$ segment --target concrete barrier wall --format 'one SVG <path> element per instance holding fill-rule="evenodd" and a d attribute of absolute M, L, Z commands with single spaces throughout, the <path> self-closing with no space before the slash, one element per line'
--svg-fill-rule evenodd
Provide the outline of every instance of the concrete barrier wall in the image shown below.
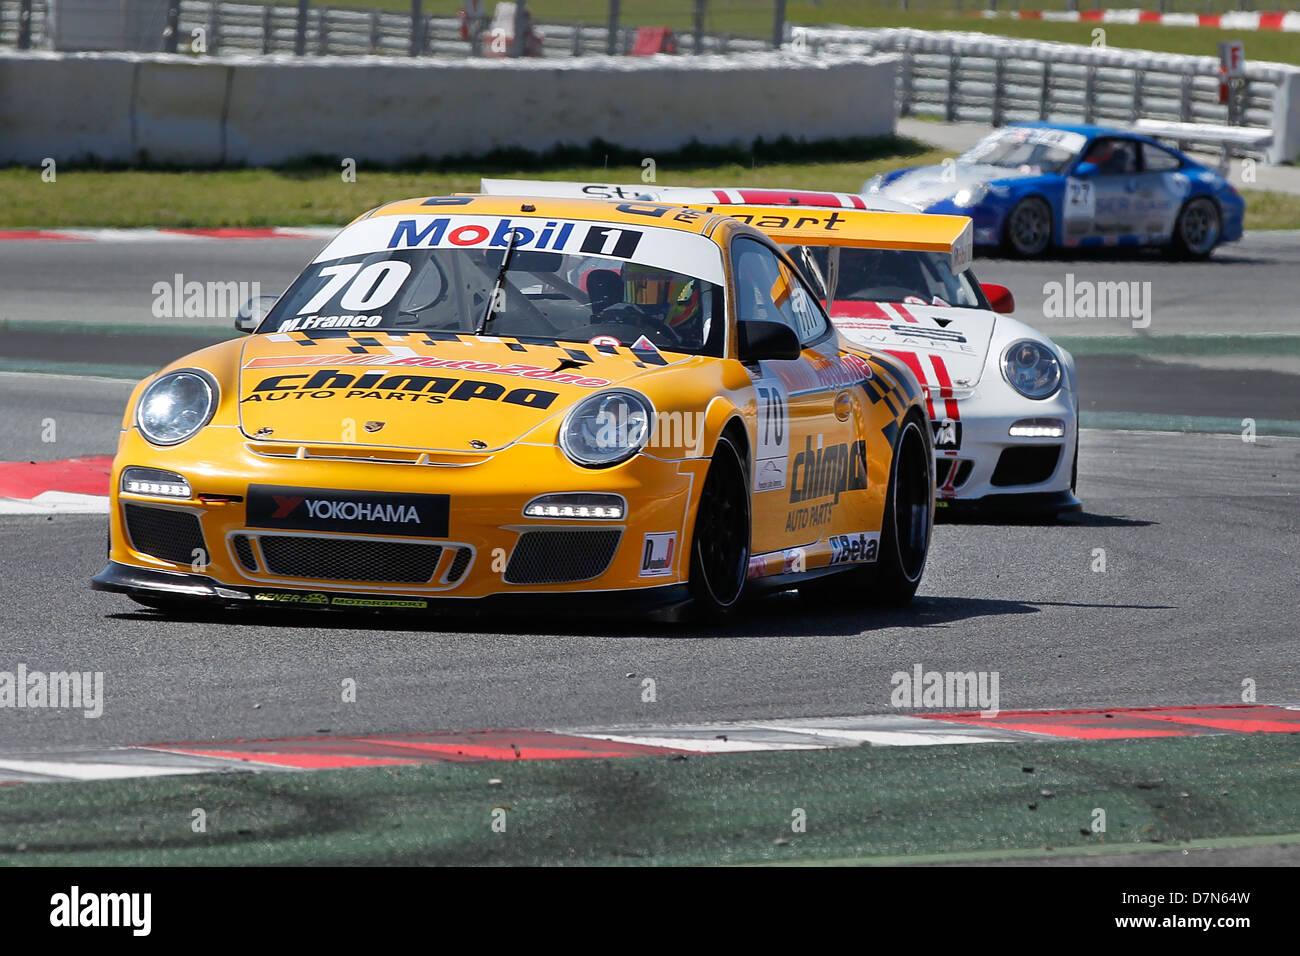
<path fill-rule="evenodd" d="M 482 61 L 383 58 L 191 57 L 156 54 L 12 54 L 0 54 L 0 163 L 39 164 L 46 156 L 61 161 L 202 165 L 277 164 L 312 156 L 349 157 L 370 164 L 391 164 L 516 147 L 540 151 L 562 144 L 585 145 L 595 138 L 629 149 L 674 150 L 694 141 L 715 146 L 788 136 L 806 141 L 893 133 L 896 56 L 811 57 L 782 53 L 718 56 Z"/>

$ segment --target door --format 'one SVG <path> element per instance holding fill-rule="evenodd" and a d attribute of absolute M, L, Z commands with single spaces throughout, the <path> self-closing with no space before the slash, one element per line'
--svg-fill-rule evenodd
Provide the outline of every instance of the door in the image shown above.
<path fill-rule="evenodd" d="M 754 496 L 752 553 L 759 554 L 812 544 L 829 536 L 836 524 L 837 512 L 849 506 L 844 494 L 866 486 L 865 449 L 854 438 L 860 405 L 839 362 L 838 338 L 806 283 L 764 243 L 743 235 L 733 242 L 731 250 L 738 322 L 771 321 L 784 323 L 797 333 L 804 348 L 798 360 L 764 361 L 747 367 L 753 380 L 755 403 L 752 488 Z"/>

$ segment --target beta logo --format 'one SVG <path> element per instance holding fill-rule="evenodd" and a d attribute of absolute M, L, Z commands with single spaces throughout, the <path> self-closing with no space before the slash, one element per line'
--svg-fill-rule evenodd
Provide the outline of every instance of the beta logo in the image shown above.
<path fill-rule="evenodd" d="M 861 563 L 876 562 L 878 555 L 880 533 L 859 532 L 845 535 L 834 535 L 829 538 L 832 553 L 830 564 Z"/>
<path fill-rule="evenodd" d="M 675 531 L 665 533 L 647 533 L 644 537 L 640 576 L 645 577 L 667 576 L 671 574 L 677 536 Z"/>

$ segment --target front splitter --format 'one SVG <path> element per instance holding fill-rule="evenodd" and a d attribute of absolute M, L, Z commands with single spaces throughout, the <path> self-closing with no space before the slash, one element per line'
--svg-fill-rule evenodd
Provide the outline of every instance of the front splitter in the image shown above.
<path fill-rule="evenodd" d="M 252 609 L 279 608 L 357 612 L 469 614 L 525 614 L 548 610 L 570 615 L 602 616 L 675 611 L 690 603 L 688 588 L 682 584 L 616 591 L 499 593 L 477 598 L 458 598 L 421 594 L 351 592 L 266 586 L 228 586 L 204 575 L 140 568 L 112 561 L 90 581 L 93 590 L 121 593 L 148 604 L 183 609 L 186 605 L 240 607 Z"/>

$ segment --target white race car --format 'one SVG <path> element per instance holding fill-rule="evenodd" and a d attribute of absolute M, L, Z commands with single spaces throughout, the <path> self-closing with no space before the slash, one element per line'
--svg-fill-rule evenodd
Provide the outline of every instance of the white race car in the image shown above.
<path fill-rule="evenodd" d="M 970 267 L 974 249 L 970 220 L 917 214 L 913 208 L 874 196 L 794 190 L 734 188 L 723 189 L 484 179 L 483 191 L 499 194 L 613 198 L 684 205 L 741 219 L 768 233 L 819 288 L 835 326 L 855 343 L 893 356 L 909 368 L 924 391 L 934 436 L 937 504 L 948 512 L 981 511 L 1041 517 L 1082 509 L 1076 494 L 1079 396 L 1073 356 L 1039 332 L 1011 317 L 1015 300 L 1005 286 L 978 283 Z M 869 246 L 838 241 L 837 231 L 861 216 L 869 216 L 875 240 Z M 960 231 L 940 224 L 964 222 Z"/>

